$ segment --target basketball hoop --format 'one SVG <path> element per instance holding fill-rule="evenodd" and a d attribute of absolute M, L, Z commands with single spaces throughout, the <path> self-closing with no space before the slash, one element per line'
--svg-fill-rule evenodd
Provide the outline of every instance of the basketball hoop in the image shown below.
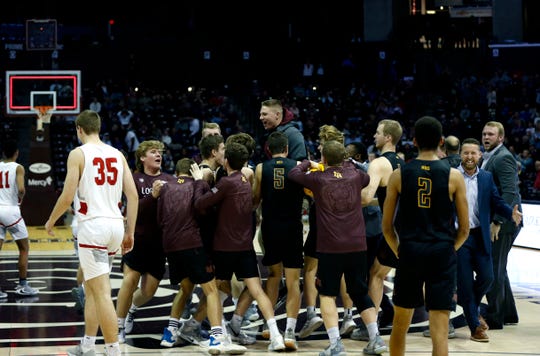
<path fill-rule="evenodd" d="M 43 124 L 49 124 L 51 119 L 53 106 L 43 105 L 37 105 L 39 106 L 34 106 L 34 110 L 36 111 L 38 117 L 37 120 L 36 131 L 43 131 Z"/>

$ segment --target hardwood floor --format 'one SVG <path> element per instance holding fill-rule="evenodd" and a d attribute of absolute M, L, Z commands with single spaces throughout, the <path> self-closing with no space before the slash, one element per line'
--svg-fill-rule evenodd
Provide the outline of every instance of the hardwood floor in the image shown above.
<path fill-rule="evenodd" d="M 71 345 L 77 344 L 83 334 L 83 318 L 75 310 L 71 290 L 76 284 L 75 278 L 77 259 L 67 236 L 61 231 L 56 240 L 32 240 L 29 268 L 29 280 L 32 286 L 41 290 L 37 297 L 21 297 L 13 293 L 17 280 L 17 249 L 7 241 L 0 255 L 0 285 L 9 297 L 0 301 L 0 355 L 18 356 L 27 355 L 66 355 L 65 350 Z M 512 283 L 520 318 L 519 324 L 505 326 L 503 330 L 489 330 L 490 343 L 480 343 L 469 340 L 470 333 L 465 324 L 460 308 L 451 315 L 458 337 L 449 341 L 450 353 L 454 355 L 540 355 L 540 344 L 538 337 L 540 326 L 540 272 L 538 261 L 540 250 L 513 247 L 509 257 L 509 277 Z M 167 324 L 169 309 L 177 289 L 169 285 L 168 279 L 164 279 L 152 301 L 140 309 L 136 315 L 134 331 L 127 338 L 127 343 L 121 346 L 125 355 L 186 355 L 207 354 L 198 346 L 179 346 L 171 349 L 159 347 L 163 329 Z M 431 355 L 431 340 L 422 336 L 422 330 L 428 326 L 424 316 L 420 311 L 415 317 L 407 339 L 407 355 Z M 296 354 L 316 355 L 326 347 L 328 342 L 325 331 L 323 326 L 307 339 L 299 340 L 299 348 Z M 246 331 L 258 337 L 257 344 L 249 346 L 245 355 L 258 355 L 271 354 L 267 350 L 268 341 L 262 339 L 257 327 Z M 361 354 L 366 343 L 345 338 L 344 342 L 348 355 Z M 119 258 L 117 258 L 111 277 L 114 297 L 118 291 L 122 276 L 119 270 Z M 282 306 L 276 313 L 279 327 L 283 329 L 285 321 L 284 311 Z M 306 309 L 301 309 L 297 331 L 303 324 Z M 385 341 L 389 340 L 390 328 L 382 328 L 381 332 Z M 224 311 L 230 316 L 233 309 L 231 303 Z M 103 354 L 103 348 L 98 345 L 98 354 Z M 392 283 L 388 280 L 389 292 Z M 55 244 L 56 249 L 49 249 Z M 259 326 L 261 321 L 253 324 Z"/>

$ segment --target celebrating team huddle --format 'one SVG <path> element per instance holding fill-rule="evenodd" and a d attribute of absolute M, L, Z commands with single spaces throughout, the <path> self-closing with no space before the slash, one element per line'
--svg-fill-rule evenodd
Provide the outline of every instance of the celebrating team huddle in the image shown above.
<path fill-rule="evenodd" d="M 453 167 L 439 152 L 444 143 L 441 122 L 426 115 L 415 122 L 414 142 L 419 154 L 406 162 L 396 149 L 403 132 L 399 121 L 383 120 L 378 123 L 371 150 L 379 156 L 369 161 L 363 144 L 345 144 L 342 132 L 330 124 L 319 127 L 319 160 L 310 159 L 303 136 L 279 100 L 262 101 L 259 118 L 268 134 L 262 144 L 268 159 L 251 168 L 248 164 L 256 143 L 246 132 L 223 138 L 218 124 L 204 125 L 199 146 L 201 160 L 184 157 L 177 162 L 174 176 L 161 171 L 163 143 L 155 140 L 142 141 L 135 153 L 136 170 L 132 173 L 123 154 L 99 140 L 100 116 L 89 109 L 81 113 L 74 122 L 82 145 L 70 152 L 65 186 L 45 226 L 51 235 L 55 223 L 77 196 L 81 205 L 78 221 L 78 245 L 85 290 L 85 334 L 80 344 L 68 350 L 69 355 L 95 355 L 97 330 L 104 334 L 106 355 L 121 355 L 120 346 L 133 329 L 137 309 L 152 299 L 167 270 L 171 285 L 179 286 L 160 344 L 169 348 L 184 342 L 198 345 L 212 355 L 245 353 L 258 340 L 241 329 L 253 301 L 264 318 L 261 335 L 270 351 L 299 351 L 298 338 L 307 338 L 324 323 L 329 343 L 320 356 L 345 355 L 344 336 L 363 343 L 363 354 L 376 355 L 389 351 L 391 355 L 405 355 L 406 337 L 415 307 L 427 308 L 434 355 L 448 355 L 449 313 L 461 304 L 474 341 L 488 342 L 487 325 L 495 325 L 495 315 L 480 316 L 479 303 L 494 282 L 490 241 L 497 241 L 501 223 L 521 226 L 520 200 L 509 202 L 493 182 L 498 173 L 489 165 L 503 153 L 500 126 L 494 121 L 484 127 L 487 169 L 479 168 L 482 143 L 473 139 L 463 140 L 460 165 Z M 112 257 L 121 251 L 123 279 L 115 307 L 112 300 L 109 277 Z M 283 280 L 286 287 L 286 321 L 282 330 L 274 314 Z M 380 307 L 384 316 L 392 318 L 392 330 L 388 347 L 379 332 Z M 262 265 L 268 268 L 268 279 L 263 287 L 253 238 L 259 238 L 263 252 Z M 203 291 L 195 312 L 187 319 L 181 319 L 198 285 Z M 391 302 L 384 292 L 384 278 L 395 268 L 394 290 Z M 223 304 L 231 296 L 236 306 L 230 321 L 224 319 Z M 309 233 L 305 240 L 301 210 L 309 205 Z M 303 296 L 307 319 L 300 328 L 297 323 Z M 340 295 L 345 312 L 341 324 L 335 301 Z M 351 320 L 354 306 L 360 316 L 358 324 Z M 489 191 L 484 194 L 480 180 L 488 181 Z M 487 298 L 494 310 L 497 297 Z M 322 316 L 316 315 L 317 295 Z M 208 334 L 201 327 L 208 320 Z M 488 146 L 492 134 L 498 139 Z"/>

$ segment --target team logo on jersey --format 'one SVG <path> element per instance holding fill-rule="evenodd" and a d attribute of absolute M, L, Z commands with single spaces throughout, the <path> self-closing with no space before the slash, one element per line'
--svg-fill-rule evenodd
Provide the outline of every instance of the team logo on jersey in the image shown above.
<path fill-rule="evenodd" d="M 50 165 L 46 163 L 40 163 L 34 163 L 29 166 L 30 173 L 31 172 L 35 174 L 45 174 L 51 171 L 51 165 Z"/>

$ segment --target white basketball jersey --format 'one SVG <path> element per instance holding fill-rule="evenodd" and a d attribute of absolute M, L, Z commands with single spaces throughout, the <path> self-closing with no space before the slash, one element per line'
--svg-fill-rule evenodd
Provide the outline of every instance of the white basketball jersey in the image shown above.
<path fill-rule="evenodd" d="M 16 181 L 16 170 L 19 164 L 15 162 L 0 162 L 0 205 L 9 206 L 19 206 L 18 195 L 18 187 Z"/>
<path fill-rule="evenodd" d="M 99 217 L 117 218 L 123 219 L 120 208 L 122 196 L 123 178 L 124 170 L 121 152 L 111 146 L 104 144 L 99 145 L 87 143 L 79 147 L 84 152 L 84 168 L 79 183 L 78 192 L 79 206 L 78 213 L 79 221 L 83 221 Z"/>

